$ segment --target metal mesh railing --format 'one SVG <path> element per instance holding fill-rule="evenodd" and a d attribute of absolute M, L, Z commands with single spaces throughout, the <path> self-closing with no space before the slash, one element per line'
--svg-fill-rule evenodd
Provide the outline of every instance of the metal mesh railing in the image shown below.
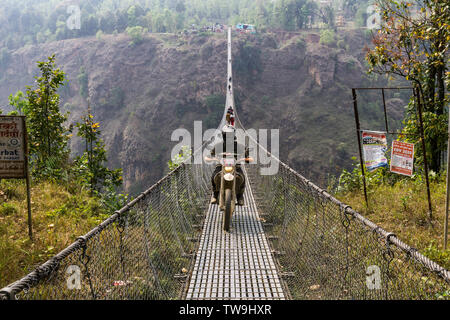
<path fill-rule="evenodd" d="M 247 165 L 246 169 L 267 236 L 277 259 L 277 269 L 284 282 L 285 295 L 294 299 L 424 299 L 449 298 L 450 273 L 402 242 L 395 235 L 385 231 L 327 193 L 262 148 L 258 152 L 266 152 L 280 167 L 276 175 L 260 175 L 261 165 Z M 193 268 L 193 258 L 197 248 L 193 239 L 197 239 L 210 194 L 210 179 L 214 166 L 184 163 L 86 235 L 77 239 L 73 244 L 20 280 L 0 290 L 0 299 L 178 299 L 184 296 L 188 277 Z M 227 108 L 234 105 L 231 64 L 231 33 L 229 29 L 228 51 L 227 99 L 223 118 L 219 128 L 223 125 Z M 237 127 L 244 129 L 236 114 Z M 193 154 L 203 150 L 206 143 Z"/>
<path fill-rule="evenodd" d="M 293 299 L 448 299 L 450 284 L 450 273 L 446 270 L 402 242 L 393 234 L 385 231 L 327 193 L 274 157 L 270 158 L 279 164 L 279 172 L 275 175 L 260 175 L 259 169 L 263 166 L 250 165 L 247 169 L 259 208 L 265 220 L 265 231 L 278 257 L 279 267 L 284 279 L 285 286 Z"/>
<path fill-rule="evenodd" d="M 209 177 L 213 169 L 208 166 L 183 164 L 97 227 L 84 236 L 77 239 L 73 244 L 20 280 L 1 290 L 0 298 L 7 299 L 176 299 L 181 297 L 187 277 L 191 267 L 193 255 L 196 249 L 194 239 L 199 236 L 196 226 L 200 224 L 203 218 L 209 188 Z"/>

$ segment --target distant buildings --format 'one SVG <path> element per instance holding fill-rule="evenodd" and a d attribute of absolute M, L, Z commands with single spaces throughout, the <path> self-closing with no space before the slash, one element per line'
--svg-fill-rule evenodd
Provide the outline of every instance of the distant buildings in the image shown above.
<path fill-rule="evenodd" d="M 236 26 L 236 31 L 244 33 L 252 33 L 252 34 L 256 33 L 256 28 L 255 26 L 250 24 L 246 24 L 238 23 Z"/>

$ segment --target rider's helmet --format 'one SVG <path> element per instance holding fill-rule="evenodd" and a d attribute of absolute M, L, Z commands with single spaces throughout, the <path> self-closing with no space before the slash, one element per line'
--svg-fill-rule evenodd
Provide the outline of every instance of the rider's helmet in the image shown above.
<path fill-rule="evenodd" d="M 222 129 L 222 137 L 225 143 L 227 137 L 233 137 L 233 140 L 236 140 L 235 129 L 234 127 L 229 125 L 224 125 Z"/>

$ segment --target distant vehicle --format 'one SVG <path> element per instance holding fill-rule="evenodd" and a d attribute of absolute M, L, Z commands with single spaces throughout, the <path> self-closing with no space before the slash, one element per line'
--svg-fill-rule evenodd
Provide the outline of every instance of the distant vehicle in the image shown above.
<path fill-rule="evenodd" d="M 242 24 L 240 23 L 236 25 L 236 29 L 238 32 L 242 32 L 255 34 L 256 32 L 256 27 L 254 25 L 248 24 Z"/>

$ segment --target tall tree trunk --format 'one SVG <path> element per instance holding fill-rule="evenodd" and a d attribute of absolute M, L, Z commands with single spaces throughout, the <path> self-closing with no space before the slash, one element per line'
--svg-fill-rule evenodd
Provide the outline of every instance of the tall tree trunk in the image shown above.
<path fill-rule="evenodd" d="M 436 78 L 437 70 L 432 62 L 428 65 L 429 71 L 428 77 L 426 81 L 426 88 L 424 100 L 425 106 L 426 104 L 425 110 L 433 113 L 438 114 L 438 112 L 435 98 Z M 430 169 L 436 173 L 440 171 L 440 158 L 441 152 L 439 149 L 438 140 L 439 140 L 437 136 L 433 136 L 429 139 L 431 154 Z"/>
<path fill-rule="evenodd" d="M 425 92 L 425 96 L 424 98 L 426 101 L 426 109 L 424 110 L 435 113 L 435 89 L 436 73 L 436 69 L 433 63 L 431 61 L 428 66 L 429 73 L 426 82 Z"/>
<path fill-rule="evenodd" d="M 444 73 L 444 65 L 442 62 L 437 69 L 436 77 L 437 85 L 436 112 L 439 116 L 444 114 L 445 98 L 445 94 Z M 439 150 L 439 153 L 442 154 L 444 150 Z M 439 170 L 440 168 L 440 161 L 439 163 Z"/>
<path fill-rule="evenodd" d="M 444 62 L 441 62 L 440 66 L 437 69 L 436 77 L 437 83 L 437 102 L 436 100 L 437 106 L 437 112 L 442 115 L 444 112 L 445 94 L 444 73 Z"/>

